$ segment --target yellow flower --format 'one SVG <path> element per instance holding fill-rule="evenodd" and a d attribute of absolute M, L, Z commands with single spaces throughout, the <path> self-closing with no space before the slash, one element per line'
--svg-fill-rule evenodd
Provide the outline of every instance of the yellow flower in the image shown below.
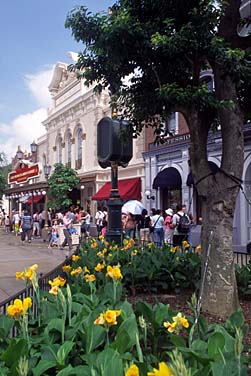
<path fill-rule="evenodd" d="M 20 299 L 15 299 L 13 305 L 9 305 L 7 309 L 7 314 L 12 317 L 17 318 L 26 314 L 27 310 L 32 306 L 32 301 L 30 297 L 27 298 L 26 297 L 23 301 Z"/>
<path fill-rule="evenodd" d="M 114 280 L 118 280 L 123 278 L 123 276 L 121 272 L 120 268 L 117 264 L 117 266 L 109 266 L 107 267 L 107 271 L 106 276 L 108 276 Z"/>
<path fill-rule="evenodd" d="M 52 287 L 49 291 L 50 294 L 57 295 L 58 293 L 58 288 L 59 290 L 58 286 L 54 285 L 56 286 L 52 286 Z"/>
<path fill-rule="evenodd" d="M 96 271 L 98 272 L 102 271 L 105 267 L 105 264 L 103 263 L 98 263 L 95 268 Z"/>
<path fill-rule="evenodd" d="M 137 249 L 134 249 L 132 252 L 132 256 L 136 256 L 138 252 Z"/>
<path fill-rule="evenodd" d="M 94 322 L 95 325 L 104 325 L 105 323 L 104 315 L 102 312 L 100 315 Z"/>
<path fill-rule="evenodd" d="M 61 287 L 65 285 L 66 281 L 67 280 L 59 276 L 55 278 L 54 277 L 53 281 L 49 280 L 48 282 L 52 287 L 55 286 L 61 286 Z"/>
<path fill-rule="evenodd" d="M 153 372 L 149 372 L 148 371 L 147 376 L 174 376 L 171 371 L 169 367 L 163 362 L 159 363 L 159 369 L 153 369 Z"/>
<path fill-rule="evenodd" d="M 77 255 L 72 255 L 72 261 L 78 261 L 80 257 Z"/>
<path fill-rule="evenodd" d="M 82 273 L 82 269 L 80 266 L 77 268 L 72 270 L 70 274 L 72 275 L 70 276 L 75 276 L 77 274 L 81 274 Z"/>
<path fill-rule="evenodd" d="M 71 270 L 71 266 L 69 265 L 65 265 L 62 267 L 62 271 L 65 272 L 67 272 Z"/>
<path fill-rule="evenodd" d="M 16 272 L 16 278 L 17 280 L 22 279 L 24 280 L 25 279 L 24 272 Z"/>
<path fill-rule="evenodd" d="M 99 257 L 100 258 L 104 258 L 104 253 L 100 251 L 97 253 L 98 258 Z"/>
<path fill-rule="evenodd" d="M 108 255 L 108 257 L 112 257 L 113 256 L 110 252 Z"/>
<path fill-rule="evenodd" d="M 32 305 L 32 299 L 29 297 L 28 297 L 24 299 L 23 302 L 23 307 L 24 313 L 26 313 L 29 307 L 30 308 Z"/>
<path fill-rule="evenodd" d="M 121 310 L 107 310 L 104 315 L 104 318 L 106 322 L 109 325 L 107 326 L 116 325 L 117 323 L 117 317 L 121 314 Z"/>
<path fill-rule="evenodd" d="M 90 282 L 94 282 L 96 279 L 95 275 L 93 274 L 86 274 L 84 277 L 84 278 L 87 283 Z"/>
<path fill-rule="evenodd" d="M 117 317 L 121 314 L 121 310 L 108 310 L 104 313 L 101 313 L 100 315 L 94 322 L 95 325 L 103 325 L 108 327 L 117 324 Z"/>
<path fill-rule="evenodd" d="M 183 241 L 183 247 L 186 248 L 190 246 L 190 245 L 187 241 Z"/>
<path fill-rule="evenodd" d="M 38 264 L 32 264 L 34 265 L 30 266 L 30 269 L 34 271 L 37 270 L 38 266 Z"/>
<path fill-rule="evenodd" d="M 139 376 L 139 370 L 137 366 L 133 364 L 134 365 L 131 365 L 129 369 L 126 371 L 125 376 Z"/>
<path fill-rule="evenodd" d="M 168 322 L 164 322 L 164 324 L 163 324 L 166 329 L 167 327 L 167 330 L 171 333 L 173 333 L 175 331 L 177 324 L 176 322 L 171 323 L 167 321 Z"/>
<path fill-rule="evenodd" d="M 85 273 L 91 274 L 90 273 L 89 269 L 85 266 L 83 272 L 84 270 L 84 274 Z"/>
<path fill-rule="evenodd" d="M 168 322 L 164 322 L 163 324 L 166 329 L 171 333 L 175 332 L 174 331 L 178 333 L 179 331 L 182 327 L 187 328 L 189 327 L 189 323 L 185 316 L 182 316 L 182 313 L 179 313 L 171 319 L 173 319 L 173 321 L 172 323 Z"/>
<path fill-rule="evenodd" d="M 177 315 L 178 316 L 173 317 L 173 321 L 177 323 L 177 324 L 186 328 L 190 327 L 189 326 L 189 323 L 187 319 L 185 318 L 186 317 L 181 315 L 183 314 L 179 312 Z"/>
<path fill-rule="evenodd" d="M 198 245 L 195 249 L 196 254 L 197 253 L 200 253 L 201 251 L 201 245 Z"/>
<path fill-rule="evenodd" d="M 99 235 L 98 239 L 99 237 L 99 240 L 103 240 L 104 238 L 104 236 L 103 235 Z"/>

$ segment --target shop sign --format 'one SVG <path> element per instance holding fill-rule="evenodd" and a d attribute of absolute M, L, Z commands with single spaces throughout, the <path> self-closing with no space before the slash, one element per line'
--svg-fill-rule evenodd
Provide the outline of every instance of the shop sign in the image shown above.
<path fill-rule="evenodd" d="M 15 183 L 19 184 L 24 183 L 31 179 L 39 176 L 40 172 L 39 164 L 34 164 L 30 166 L 26 165 L 28 164 L 21 163 L 15 171 L 11 171 L 8 175 L 8 184 L 12 184 Z"/>

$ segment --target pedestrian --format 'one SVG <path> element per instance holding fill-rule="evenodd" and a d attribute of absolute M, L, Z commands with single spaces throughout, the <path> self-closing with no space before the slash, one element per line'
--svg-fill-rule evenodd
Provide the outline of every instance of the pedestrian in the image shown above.
<path fill-rule="evenodd" d="M 83 218 L 82 216 L 83 221 L 84 219 L 85 233 L 86 238 L 88 238 L 90 234 L 90 228 L 91 214 L 90 209 L 87 209 Z"/>
<path fill-rule="evenodd" d="M 164 220 L 165 230 L 165 243 L 171 245 L 173 242 L 173 229 L 171 229 L 170 225 L 172 222 L 173 213 L 173 209 L 170 208 L 165 211 L 166 215 L 165 222 Z"/>
<path fill-rule="evenodd" d="M 5 221 L 5 229 L 6 233 L 10 232 L 10 218 L 7 214 Z"/>
<path fill-rule="evenodd" d="M 72 223 L 73 222 L 72 219 L 69 218 L 70 211 L 69 210 L 64 212 L 63 221 L 64 228 L 63 229 L 63 233 L 65 237 L 63 242 L 61 245 L 60 249 L 63 250 L 66 245 L 67 243 L 69 247 L 69 251 L 73 250 L 72 249 L 72 242 L 71 235 L 69 231 L 69 227 Z"/>
<path fill-rule="evenodd" d="M 32 235 L 34 238 L 35 234 L 37 237 L 40 237 L 41 234 L 40 233 L 39 216 L 38 211 L 36 211 L 33 215 L 33 230 Z"/>
<path fill-rule="evenodd" d="M 138 225 L 139 235 L 142 245 L 145 245 L 149 240 L 150 231 L 151 223 L 151 219 L 146 209 L 143 209 L 140 217 L 138 221 Z"/>
<path fill-rule="evenodd" d="M 135 235 L 136 223 L 135 217 L 132 213 L 128 213 L 125 221 L 124 224 L 125 238 L 128 239 L 134 239 Z"/>
<path fill-rule="evenodd" d="M 57 220 L 53 220 L 51 230 L 49 243 L 48 248 L 50 248 L 56 246 L 59 248 L 59 236 L 57 228 Z"/>
<path fill-rule="evenodd" d="M 18 211 L 16 211 L 13 215 L 14 230 L 15 236 L 18 236 L 19 232 L 21 219 Z"/>
<path fill-rule="evenodd" d="M 188 237 L 188 235 L 191 223 L 190 219 L 187 213 L 186 205 L 182 205 L 178 204 L 176 210 L 176 212 L 173 216 L 172 222 L 169 226 L 174 230 L 173 239 L 173 245 L 174 247 L 178 246 L 182 246 L 183 241 L 187 241 Z"/>
<path fill-rule="evenodd" d="M 28 211 L 24 211 L 24 214 L 21 219 L 21 230 L 22 228 L 21 236 L 21 240 L 23 244 L 27 236 L 28 240 L 28 243 L 31 243 L 32 229 L 32 218 L 29 214 Z"/>
<path fill-rule="evenodd" d="M 156 246 L 162 246 L 164 242 L 164 219 L 162 215 L 162 211 L 159 209 L 158 208 L 152 218 L 153 234 L 153 240 Z"/>
<path fill-rule="evenodd" d="M 103 218 L 104 218 L 104 213 L 102 212 L 102 208 L 99 206 L 95 216 L 96 227 L 97 229 L 98 237 L 101 234 Z"/>

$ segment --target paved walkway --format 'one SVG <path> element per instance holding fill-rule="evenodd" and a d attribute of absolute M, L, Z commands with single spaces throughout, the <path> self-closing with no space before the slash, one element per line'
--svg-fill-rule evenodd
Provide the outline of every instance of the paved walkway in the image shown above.
<path fill-rule="evenodd" d="M 21 271 L 30 266 L 36 263 L 38 264 L 38 273 L 47 273 L 53 269 L 62 262 L 69 254 L 67 247 L 64 251 L 54 248 L 48 249 L 48 244 L 44 242 L 41 238 L 34 239 L 31 244 L 26 243 L 23 245 L 20 240 L 20 236 L 16 237 L 13 233 L 5 233 L 2 227 L 0 230 L 0 302 L 20 291 L 25 286 L 25 282 L 20 280 L 16 281 L 15 276 L 16 271 Z"/>

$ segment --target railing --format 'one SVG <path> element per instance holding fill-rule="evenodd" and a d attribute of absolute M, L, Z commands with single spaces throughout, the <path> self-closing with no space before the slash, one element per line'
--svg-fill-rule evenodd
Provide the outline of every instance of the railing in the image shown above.
<path fill-rule="evenodd" d="M 46 274 L 45 275 L 41 274 L 39 280 L 38 278 L 38 283 L 41 290 L 44 291 L 49 291 L 50 287 L 49 283 L 49 280 L 52 280 L 59 275 L 62 275 L 62 268 L 63 266 L 71 263 L 71 258 L 67 257 L 65 260 L 51 271 Z M 17 293 L 6 299 L 0 303 L 0 314 L 5 314 L 7 313 L 7 309 L 9 305 L 13 304 L 15 299 L 20 299 L 22 300 L 28 296 L 32 298 L 34 295 L 34 291 L 32 285 L 29 285 L 29 286 L 23 289 Z M 37 309 L 35 304 L 33 304 L 33 313 L 36 318 L 37 310 Z"/>

